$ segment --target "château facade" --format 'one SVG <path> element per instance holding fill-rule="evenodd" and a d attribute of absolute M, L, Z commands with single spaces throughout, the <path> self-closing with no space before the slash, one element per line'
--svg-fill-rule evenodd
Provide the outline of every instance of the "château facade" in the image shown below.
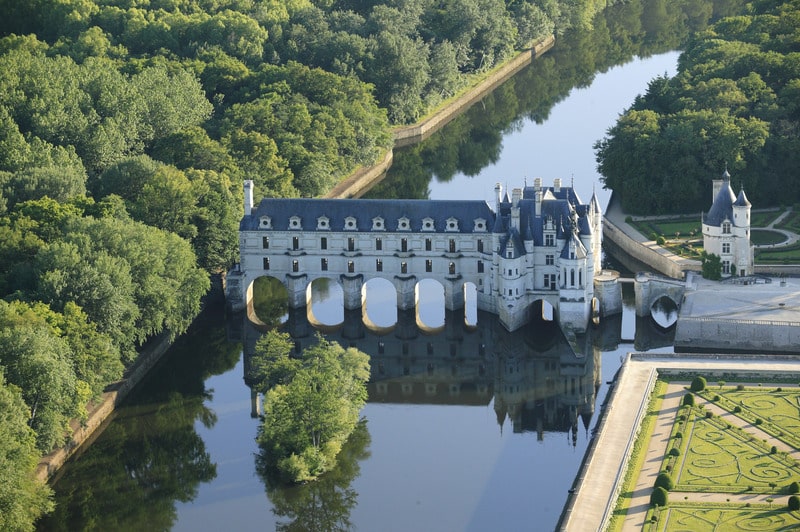
<path fill-rule="evenodd" d="M 733 191 L 730 184 L 730 175 L 726 169 L 721 179 L 713 179 L 713 202 L 709 211 L 702 216 L 702 226 L 704 249 L 707 253 L 713 253 L 721 258 L 723 278 L 733 275 L 745 276 L 754 274 L 754 251 L 750 241 L 751 205 L 742 188 L 737 196 Z"/>
<path fill-rule="evenodd" d="M 529 320 L 535 303 L 545 301 L 551 305 L 562 328 L 577 332 L 585 331 L 593 304 L 595 272 L 600 273 L 602 214 L 596 196 L 584 204 L 572 187 L 563 186 L 559 178 L 550 186 L 543 186 L 537 177 L 533 186 L 512 189 L 511 197 L 497 184 L 494 209 L 485 200 L 265 199 L 255 206 L 252 180 L 244 183 L 244 216 L 240 225 L 240 264 L 229 273 L 226 290 L 229 304 L 234 310 L 244 309 L 251 299 L 252 281 L 261 276 L 273 276 L 287 287 L 290 308 L 300 308 L 308 303 L 310 283 L 319 277 L 331 278 L 342 284 L 345 309 L 361 308 L 363 284 L 374 278 L 385 278 L 395 285 L 399 309 L 415 308 L 417 281 L 429 278 L 439 281 L 444 288 L 446 308 L 453 310 L 463 307 L 466 284 L 475 285 L 478 309 L 496 314 L 507 330 L 516 330 Z"/>

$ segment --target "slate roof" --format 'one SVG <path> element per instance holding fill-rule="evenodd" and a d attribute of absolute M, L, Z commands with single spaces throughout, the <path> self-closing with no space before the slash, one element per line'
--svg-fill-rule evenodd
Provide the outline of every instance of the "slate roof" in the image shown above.
<path fill-rule="evenodd" d="M 733 220 L 733 204 L 737 199 L 730 186 L 730 176 L 726 170 L 723 176 L 722 186 L 713 201 L 712 206 L 707 214 L 704 218 L 704 223 L 711 226 L 720 226 L 725 219 Z"/>
<path fill-rule="evenodd" d="M 317 229 L 317 218 L 324 216 L 329 217 L 330 231 L 344 231 L 345 219 L 351 216 L 356 219 L 358 231 L 370 231 L 373 226 L 373 218 L 380 217 L 384 219 L 385 231 L 398 231 L 398 220 L 404 216 L 410 220 L 410 231 L 421 232 L 424 218 L 432 218 L 434 222 L 434 232 L 445 232 L 447 219 L 452 217 L 458 219 L 458 230 L 448 232 L 472 233 L 474 229 L 474 220 L 480 218 L 486 220 L 487 230 L 494 225 L 495 215 L 487 203 L 481 200 L 394 200 L 372 199 L 316 199 L 272 198 L 262 200 L 260 204 L 253 209 L 250 216 L 244 216 L 240 224 L 240 231 L 260 230 L 260 218 L 265 215 L 271 217 L 272 230 L 288 230 L 289 220 L 292 216 L 299 216 L 302 221 L 302 229 L 306 231 Z"/>
<path fill-rule="evenodd" d="M 736 200 L 733 205 L 736 206 L 746 206 L 750 207 L 751 205 L 745 194 L 743 189 L 741 189 L 738 195 Z"/>

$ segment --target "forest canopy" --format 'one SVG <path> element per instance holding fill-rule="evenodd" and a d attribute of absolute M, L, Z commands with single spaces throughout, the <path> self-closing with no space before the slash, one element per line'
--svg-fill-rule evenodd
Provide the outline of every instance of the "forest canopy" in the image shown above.
<path fill-rule="evenodd" d="M 800 201 L 800 180 L 796 177 L 800 163 L 800 0 L 778 2 L 762 0 L 751 3 L 749 14 L 722 19 L 707 30 L 694 36 L 679 60 L 677 76 L 659 77 L 651 82 L 645 95 L 639 97 L 596 146 L 598 166 L 606 186 L 619 194 L 624 211 L 636 214 L 696 212 L 706 208 L 711 198 L 710 183 L 729 167 L 734 188 L 744 188 L 753 203 L 760 206 L 786 205 Z"/>

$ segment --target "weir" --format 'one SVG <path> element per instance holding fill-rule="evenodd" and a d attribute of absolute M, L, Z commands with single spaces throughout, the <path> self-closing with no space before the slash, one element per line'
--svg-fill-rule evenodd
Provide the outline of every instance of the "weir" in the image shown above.
<path fill-rule="evenodd" d="M 352 310 L 362 307 L 362 287 L 370 279 L 383 278 L 395 285 L 398 309 L 405 310 L 416 307 L 415 290 L 421 279 L 434 279 L 444 287 L 446 309 L 453 311 L 464 307 L 465 284 L 476 286 L 478 309 L 495 314 L 510 332 L 528 323 L 533 304 L 542 300 L 553 306 L 555 318 L 566 332 L 579 333 L 585 331 L 590 318 L 621 312 L 621 294 L 614 275 L 601 275 L 602 214 L 596 196 L 587 203 L 582 202 L 572 187 L 562 186 L 561 179 L 555 179 L 553 186 L 543 186 L 539 177 L 532 186 L 513 189 L 511 197 L 497 184 L 494 209 L 484 201 L 462 200 L 266 199 L 254 206 L 252 180 L 244 183 L 244 216 L 240 224 L 240 263 L 227 274 L 226 299 L 231 310 L 244 310 L 252 298 L 252 282 L 263 275 L 278 278 L 287 289 L 290 309 L 307 306 L 307 286 L 317 278 L 333 278 L 343 287 L 345 309 Z M 596 297 L 595 286 L 601 287 Z"/>

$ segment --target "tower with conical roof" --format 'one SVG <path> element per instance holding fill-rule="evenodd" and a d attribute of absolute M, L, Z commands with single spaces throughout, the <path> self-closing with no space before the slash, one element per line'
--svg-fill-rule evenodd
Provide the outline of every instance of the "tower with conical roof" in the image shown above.
<path fill-rule="evenodd" d="M 726 169 L 721 179 L 713 181 L 713 203 L 708 212 L 704 214 L 702 221 L 703 240 L 705 251 L 719 256 L 722 264 L 722 273 L 724 277 L 735 275 L 743 276 L 752 274 L 754 270 L 753 264 L 754 260 L 753 248 L 750 242 L 750 215 L 751 205 L 742 188 L 737 196 L 732 190 L 730 182 L 730 175 Z"/>

